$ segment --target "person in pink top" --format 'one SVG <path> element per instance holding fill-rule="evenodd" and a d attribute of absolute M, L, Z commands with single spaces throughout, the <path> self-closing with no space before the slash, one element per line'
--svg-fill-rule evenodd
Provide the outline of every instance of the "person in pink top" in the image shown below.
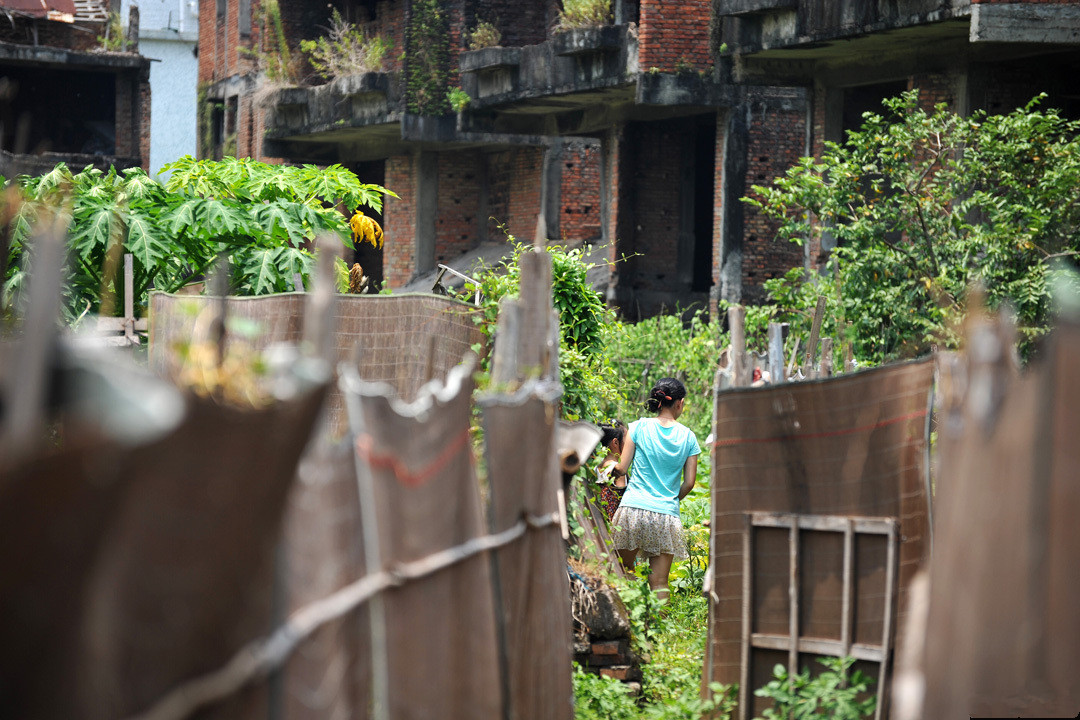
<path fill-rule="evenodd" d="M 650 559 L 649 585 L 660 600 L 668 597 L 668 581 L 673 560 L 687 558 L 686 544 L 679 514 L 679 503 L 695 486 L 698 456 L 701 451 L 695 433 L 677 421 L 684 409 L 686 389 L 676 378 L 663 378 L 656 383 L 647 402 L 648 408 L 657 414 L 655 418 L 643 418 L 630 424 L 623 446 L 620 462 L 610 471 L 614 478 L 629 474 L 627 488 L 613 519 L 613 543 L 625 569 L 632 571 L 640 552 Z"/>

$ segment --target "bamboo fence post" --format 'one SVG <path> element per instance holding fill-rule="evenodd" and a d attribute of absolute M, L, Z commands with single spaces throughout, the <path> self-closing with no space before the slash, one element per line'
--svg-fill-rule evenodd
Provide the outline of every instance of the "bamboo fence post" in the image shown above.
<path fill-rule="evenodd" d="M 769 356 L 768 367 L 771 383 L 780 383 L 786 381 L 784 362 L 784 335 L 788 327 L 787 323 L 769 323 L 768 328 L 768 348 Z"/>
<path fill-rule="evenodd" d="M 825 310 L 826 299 L 824 295 L 819 295 L 817 299 L 809 340 L 805 349 L 804 364 L 804 373 L 810 377 L 815 377 L 814 360 L 818 343 Z"/>
<path fill-rule="evenodd" d="M 135 322 L 134 313 L 134 302 L 133 255 L 125 252 L 124 259 L 124 309 L 123 330 L 126 341 L 131 345 L 138 345 L 139 341 L 134 331 Z"/>
<path fill-rule="evenodd" d="M 820 377 L 827 378 L 832 375 L 833 363 L 833 339 L 830 337 L 826 337 L 821 340 L 821 350 Z"/>
<path fill-rule="evenodd" d="M 739 304 L 728 308 L 728 318 L 731 341 L 732 383 L 733 387 L 745 387 L 749 385 L 752 375 L 746 351 L 745 328 L 745 308 Z"/>
<path fill-rule="evenodd" d="M 492 360 L 491 380 L 494 387 L 506 385 L 517 379 L 519 362 L 518 357 L 518 345 L 521 334 L 522 310 L 520 302 L 512 298 L 504 298 L 500 303 L 500 307 Z"/>
<path fill-rule="evenodd" d="M 33 274 L 29 281 L 29 299 L 24 325 L 25 333 L 16 350 L 14 369 L 6 378 L 9 384 L 2 397 L 7 407 L 5 415 L 8 420 L 0 429 L 0 457 L 8 457 L 14 452 L 32 449 L 37 443 L 38 434 L 44 421 L 50 363 L 60 306 L 64 243 L 64 228 L 57 217 L 51 223 L 35 233 L 31 251 L 33 255 Z"/>
<path fill-rule="evenodd" d="M 844 372 L 850 372 L 854 370 L 853 345 L 849 336 L 849 324 L 845 322 L 843 326 L 843 337 L 842 342 L 843 346 L 844 366 Z"/>
<path fill-rule="evenodd" d="M 520 260 L 520 298 L 522 319 L 521 328 L 521 340 L 518 352 L 519 372 L 538 373 L 540 377 L 550 377 L 555 356 L 550 345 L 550 327 L 552 320 L 552 268 L 550 256 L 543 250 L 522 253 Z"/>
<path fill-rule="evenodd" d="M 334 276 L 334 254 L 330 251 L 331 243 L 329 236 L 321 236 L 318 241 L 318 255 L 311 291 L 308 295 L 304 313 L 303 338 L 304 343 L 316 356 L 332 364 L 334 355 L 334 345 L 333 310 L 336 299 Z M 303 291 L 302 283 L 297 290 Z"/>

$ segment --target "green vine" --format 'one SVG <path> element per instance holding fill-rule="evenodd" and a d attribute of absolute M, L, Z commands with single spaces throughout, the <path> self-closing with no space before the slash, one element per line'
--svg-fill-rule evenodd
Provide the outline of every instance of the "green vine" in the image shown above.
<path fill-rule="evenodd" d="M 415 0 L 408 28 L 407 87 L 407 110 L 411 113 L 429 116 L 440 116 L 450 113 L 450 105 L 446 95 L 449 89 L 449 34 L 446 16 L 439 0 Z"/>
<path fill-rule="evenodd" d="M 261 69 L 265 70 L 267 77 L 271 80 L 281 80 L 286 81 L 291 79 L 291 66 L 292 62 L 291 53 L 286 39 L 281 17 L 280 8 L 277 0 L 263 0 L 260 7 L 260 21 L 262 33 L 261 47 L 249 52 L 258 58 Z"/>
<path fill-rule="evenodd" d="M 213 115 L 214 105 L 209 100 L 208 93 L 210 86 L 210 82 L 200 82 L 197 88 L 197 113 L 198 157 L 204 159 L 212 157 L 213 153 Z"/>

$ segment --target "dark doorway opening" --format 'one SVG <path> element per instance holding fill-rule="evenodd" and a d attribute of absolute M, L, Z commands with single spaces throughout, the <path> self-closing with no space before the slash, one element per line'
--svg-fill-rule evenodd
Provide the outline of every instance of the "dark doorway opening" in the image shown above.
<path fill-rule="evenodd" d="M 376 293 L 384 281 L 383 249 L 377 249 L 366 243 L 357 243 L 349 267 L 354 263 L 359 263 L 365 275 L 371 279 L 371 286 Z M 371 183 L 385 186 L 385 160 L 355 163 L 351 168 L 363 183 Z M 385 231 L 383 213 L 375 211 L 368 207 L 362 207 L 364 214 L 375 219 Z M 346 208 L 350 217 L 357 208 Z"/>
<path fill-rule="evenodd" d="M 701 119 L 696 125 L 694 156 L 695 160 L 694 173 L 694 236 L 693 271 L 691 288 L 692 292 L 708 292 L 712 284 L 713 243 L 714 229 L 714 210 L 716 131 L 716 115 L 710 115 Z"/>

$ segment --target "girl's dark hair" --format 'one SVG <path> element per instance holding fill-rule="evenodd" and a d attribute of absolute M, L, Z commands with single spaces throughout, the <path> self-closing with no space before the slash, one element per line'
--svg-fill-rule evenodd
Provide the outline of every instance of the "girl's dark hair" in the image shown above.
<path fill-rule="evenodd" d="M 661 378 L 654 386 L 646 403 L 647 408 L 653 412 L 659 412 L 660 408 L 673 406 L 674 402 L 686 396 L 686 390 L 682 382 L 675 378 Z"/>
<path fill-rule="evenodd" d="M 625 424 L 618 420 L 612 420 L 610 424 L 600 424 L 599 426 L 603 433 L 600 443 L 604 448 L 609 448 L 613 440 L 617 439 L 621 442 L 624 440 L 627 428 Z"/>

